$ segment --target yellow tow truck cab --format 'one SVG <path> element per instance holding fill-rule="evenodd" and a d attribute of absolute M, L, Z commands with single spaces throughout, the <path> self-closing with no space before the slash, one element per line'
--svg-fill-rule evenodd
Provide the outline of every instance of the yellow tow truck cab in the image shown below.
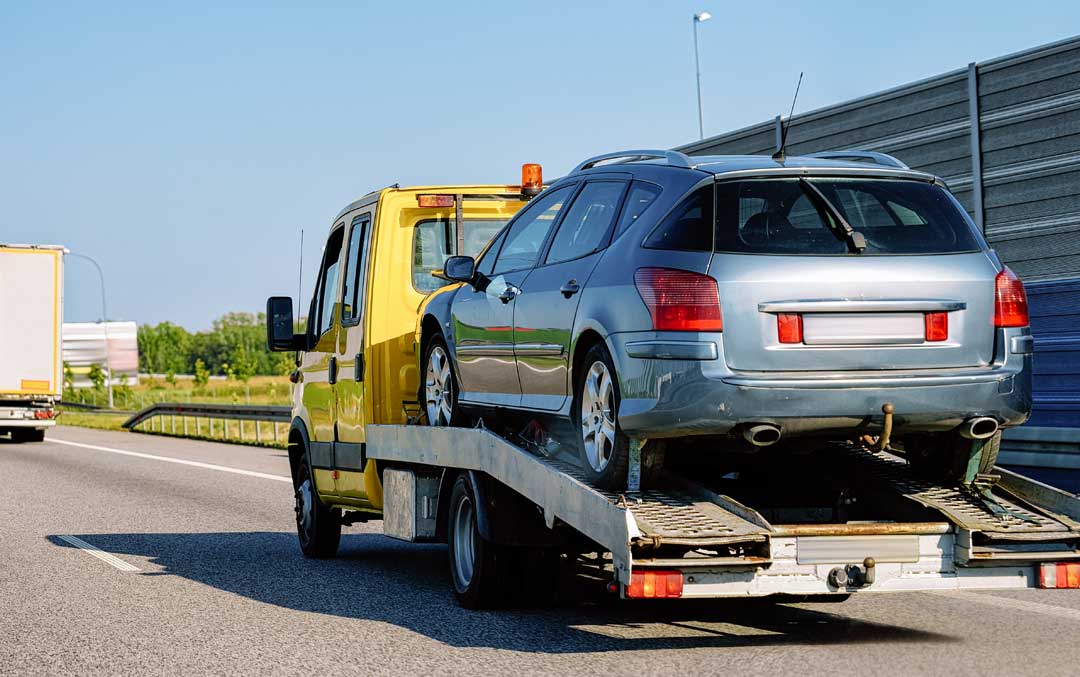
<path fill-rule="evenodd" d="M 452 254 L 477 255 L 532 194 L 540 191 L 539 165 L 525 165 L 522 185 L 477 185 L 390 187 L 375 191 L 346 206 L 331 222 L 303 333 L 295 333 L 291 298 L 274 296 L 267 303 L 268 340 L 273 350 L 294 350 L 298 353 L 289 448 L 299 511 L 312 508 L 338 511 L 381 513 L 384 499 L 379 475 L 365 453 L 366 424 L 405 424 L 420 417 L 417 342 L 418 313 L 427 295 L 447 284 L 432 276 Z M 327 514 L 327 521 L 338 521 L 338 514 Z M 305 524 L 299 524 L 303 546 Z"/>

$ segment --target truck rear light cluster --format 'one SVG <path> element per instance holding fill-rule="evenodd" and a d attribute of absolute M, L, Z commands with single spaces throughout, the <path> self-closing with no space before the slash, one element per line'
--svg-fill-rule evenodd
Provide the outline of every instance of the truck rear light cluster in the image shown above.
<path fill-rule="evenodd" d="M 995 303 L 994 326 L 999 328 L 1008 327 L 1021 327 L 1029 325 L 1029 309 L 1024 285 L 1011 269 L 1004 267 L 1002 271 L 997 274 L 995 281 Z"/>
<path fill-rule="evenodd" d="M 1038 584 L 1039 588 L 1060 589 L 1075 589 L 1080 588 L 1080 562 L 1072 562 L 1068 563 L 1044 563 L 1039 566 L 1038 577 Z"/>
<path fill-rule="evenodd" d="M 51 409 L 35 409 L 34 412 L 34 418 L 38 420 L 44 420 L 53 419 L 55 416 L 55 410 Z"/>
<path fill-rule="evenodd" d="M 644 571 L 632 571 L 630 584 L 626 589 L 626 597 L 638 599 L 669 598 L 680 598 L 683 593 L 683 574 L 678 571 L 642 570 Z"/>
<path fill-rule="evenodd" d="M 638 269 L 635 273 L 635 286 L 650 312 L 654 330 L 721 332 L 723 327 L 721 308 L 716 281 L 709 276 L 682 270 L 649 267 Z"/>
<path fill-rule="evenodd" d="M 930 342 L 940 342 L 948 339 L 948 312 L 929 312 L 924 314 L 925 332 L 925 341 Z"/>
<path fill-rule="evenodd" d="M 777 317 L 778 336 L 780 344 L 799 344 L 803 343 L 803 324 L 802 315 L 797 313 L 779 313 Z"/>

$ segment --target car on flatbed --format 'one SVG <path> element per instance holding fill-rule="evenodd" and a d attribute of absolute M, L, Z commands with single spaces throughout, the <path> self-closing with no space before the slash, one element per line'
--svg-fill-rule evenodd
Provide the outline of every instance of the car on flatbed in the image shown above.
<path fill-rule="evenodd" d="M 875 153 L 822 154 L 805 157 L 729 156 L 687 157 L 679 152 L 646 150 L 617 152 L 588 159 L 546 189 L 503 228 L 480 256 L 450 256 L 441 275 L 457 284 L 430 297 L 423 308 L 421 346 L 426 416 L 430 425 L 460 425 L 512 415 L 541 421 L 548 436 L 574 450 L 590 482 L 609 489 L 625 488 L 632 443 L 657 460 L 692 447 L 695 454 L 793 448 L 886 433 L 919 469 L 939 479 L 964 480 L 971 456 L 982 454 L 990 467 L 1003 427 L 1023 424 L 1031 413 L 1031 339 L 1023 284 L 998 258 L 941 178 L 909 169 L 893 157 Z"/>

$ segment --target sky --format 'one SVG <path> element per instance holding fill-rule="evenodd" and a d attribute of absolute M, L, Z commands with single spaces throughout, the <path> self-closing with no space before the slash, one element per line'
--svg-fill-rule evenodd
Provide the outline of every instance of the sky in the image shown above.
<path fill-rule="evenodd" d="M 173 322 L 198 331 L 228 311 L 262 311 L 267 296 L 297 294 L 300 229 L 304 229 L 304 296 L 309 297 L 318 256 L 331 220 L 346 203 L 388 184 L 517 183 L 522 162 L 541 162 L 548 177 L 557 177 L 585 157 L 617 149 L 677 146 L 697 139 L 692 15 L 707 9 L 714 18 L 699 26 L 705 136 L 737 129 L 787 112 L 799 71 L 805 71 L 797 114 L 1080 33 L 1080 2 L 853 1 L 777 2 L 664 1 L 483 3 L 449 2 L 236 3 L 232 2 L 4 2 L 0 11 L 0 242 L 56 243 L 98 260 L 105 271 L 109 319 L 144 323 Z M 97 273 L 90 263 L 69 257 L 66 270 L 65 320 L 97 321 L 102 315 Z"/>

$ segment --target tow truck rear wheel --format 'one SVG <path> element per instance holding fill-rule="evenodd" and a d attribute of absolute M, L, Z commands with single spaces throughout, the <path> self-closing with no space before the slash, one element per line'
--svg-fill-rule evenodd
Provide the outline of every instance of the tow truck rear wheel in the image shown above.
<path fill-rule="evenodd" d="M 314 558 L 330 558 L 335 556 L 339 547 L 341 532 L 341 510 L 332 509 L 323 504 L 318 497 L 314 483 L 313 474 L 307 449 L 297 465 L 295 483 L 295 506 L 297 529 L 301 550 L 305 557 Z"/>

